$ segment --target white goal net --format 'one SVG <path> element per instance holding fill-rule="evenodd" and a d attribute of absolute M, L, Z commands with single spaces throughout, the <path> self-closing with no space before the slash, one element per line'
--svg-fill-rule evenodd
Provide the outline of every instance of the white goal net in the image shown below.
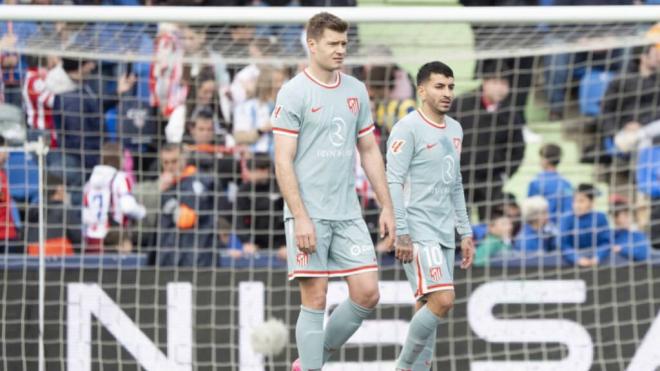
<path fill-rule="evenodd" d="M 439 329 L 433 370 L 655 370 L 660 368 L 660 134 L 660 21 L 660 6 L 586 7 L 461 7 L 457 6 L 308 8 L 304 7 L 0 6 L 0 131 L 6 146 L 0 179 L 0 299 L 0 370 L 241 370 L 288 370 L 297 355 L 294 333 L 300 299 L 296 284 L 287 282 L 281 195 L 274 179 L 270 118 L 278 88 L 305 67 L 304 21 L 319 11 L 330 11 L 350 21 L 348 56 L 344 72 L 362 80 L 369 91 L 377 137 L 384 152 L 391 127 L 418 105 L 414 78 L 421 64 L 441 60 L 455 71 L 456 97 L 450 115 L 463 124 L 462 171 L 479 260 L 470 271 L 455 270 L 456 305 Z M 378 203 L 363 172 L 356 167 L 356 189 L 379 256 L 382 299 L 375 314 L 331 360 L 327 370 L 392 370 L 412 316 L 413 297 L 400 264 L 377 242 Z M 329 288 L 327 314 L 348 295 L 343 281 L 333 281 Z M 265 342 L 278 343 L 277 334 L 289 335 L 271 357 Z M 50 148 L 44 154 L 36 144 L 39 140 Z"/>

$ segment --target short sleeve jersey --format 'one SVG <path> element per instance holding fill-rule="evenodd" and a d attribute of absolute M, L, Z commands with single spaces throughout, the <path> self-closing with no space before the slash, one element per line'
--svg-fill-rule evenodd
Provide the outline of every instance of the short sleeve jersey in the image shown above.
<path fill-rule="evenodd" d="M 387 173 L 388 183 L 404 187 L 405 205 L 400 210 L 395 203 L 395 214 L 397 221 L 397 234 L 410 234 L 415 241 L 434 241 L 453 248 L 455 239 L 454 231 L 456 227 L 461 236 L 472 235 L 465 206 L 460 169 L 460 154 L 463 135 L 461 125 L 455 120 L 447 116 L 443 125 L 434 124 L 419 111 L 414 111 L 395 124 L 388 140 L 387 163 Z"/>
<path fill-rule="evenodd" d="M 276 105 L 272 115 L 273 132 L 277 135 L 284 135 L 297 138 L 297 151 L 294 161 L 294 166 L 302 199 L 310 218 L 333 220 L 346 220 L 362 217 L 355 189 L 355 161 L 357 140 L 361 137 L 369 134 L 374 128 L 367 91 L 363 83 L 353 77 L 337 72 L 336 82 L 331 85 L 321 83 L 304 70 L 284 85 L 278 94 Z M 285 219 L 291 217 L 288 207 L 284 206 Z"/>

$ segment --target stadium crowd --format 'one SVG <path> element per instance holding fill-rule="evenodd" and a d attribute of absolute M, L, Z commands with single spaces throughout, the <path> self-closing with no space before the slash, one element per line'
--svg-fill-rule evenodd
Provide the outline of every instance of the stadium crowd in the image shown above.
<path fill-rule="evenodd" d="M 1 144 L 11 149 L 41 136 L 49 146 L 44 174 L 47 252 L 51 255 L 141 252 L 149 255 L 150 263 L 162 266 L 216 266 L 220 253 L 237 259 L 271 249 L 279 259 L 286 259 L 282 213 L 283 201 L 274 178 L 272 162 L 273 144 L 271 118 L 279 88 L 303 66 L 276 62 L 282 55 L 305 57 L 301 26 L 236 26 L 206 27 L 170 24 L 125 26 L 117 30 L 108 24 L 83 25 L 28 22 L 4 22 L 0 24 L 0 98 Z M 532 58 L 485 60 L 476 63 L 475 76 L 481 85 L 456 97 L 450 114 L 464 126 L 461 162 L 468 206 L 473 209 L 474 236 L 478 244 L 476 264 L 556 256 L 559 264 L 590 266 L 604 263 L 613 257 L 637 261 L 648 259 L 660 246 L 660 43 L 631 48 L 546 56 L 536 61 Z M 536 140 L 526 125 L 525 109 L 535 63 L 543 67 L 550 121 L 560 121 L 573 116 L 585 117 L 584 130 L 591 128 L 592 145 L 581 158 L 614 175 L 608 178 L 610 215 L 594 210 L 594 199 L 603 196 L 593 184 L 571 184 L 558 170 L 563 148 L 549 142 L 540 147 L 541 171 L 528 186 L 527 197 L 518 204 L 515 197 L 502 189 L 524 161 L 526 143 Z M 0 238 L 3 252 L 35 255 L 38 251 L 38 173 L 35 156 L 20 150 L 0 154 Z M 398 65 L 361 65 L 345 70 L 366 83 L 382 149 L 394 123 L 416 108 L 416 90 L 409 73 Z M 124 61 L 19 53 L 35 41 L 35 34 L 66 47 L 91 43 L 98 49 L 113 52 L 116 45 L 127 45 L 141 55 L 154 55 L 150 60 Z M 597 106 L 570 112 L 585 76 L 604 76 L 606 84 Z M 195 5 L 319 6 L 356 5 L 352 0 L 260 1 L 257 5 L 241 0 L 196 0 Z M 376 241 L 378 206 L 365 175 L 356 163 L 356 189 Z M 179 5 L 190 1 L 164 0 L 68 1 L 32 0 L 33 4 Z M 97 40 L 83 40 L 85 27 L 93 27 Z M 651 27 L 648 34 L 660 34 L 660 26 Z M 638 206 L 645 202 L 650 212 L 642 213 Z M 388 53 L 386 46 L 377 52 Z"/>

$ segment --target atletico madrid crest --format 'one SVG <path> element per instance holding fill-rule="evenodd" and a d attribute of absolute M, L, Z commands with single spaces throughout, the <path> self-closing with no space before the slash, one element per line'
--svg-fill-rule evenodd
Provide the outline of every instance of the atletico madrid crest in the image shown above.
<path fill-rule="evenodd" d="M 460 138 L 453 138 L 453 143 L 455 147 L 458 154 L 460 154 L 462 149 L 462 143 Z"/>
<path fill-rule="evenodd" d="M 296 256 L 296 263 L 297 265 L 302 267 L 307 265 L 309 260 L 309 257 L 307 253 L 298 253 Z"/>
<path fill-rule="evenodd" d="M 432 280 L 436 282 L 438 282 L 441 280 L 442 276 L 441 267 L 431 267 L 430 270 L 430 275 Z"/>
<path fill-rule="evenodd" d="M 359 111 L 360 107 L 359 106 L 359 102 L 358 98 L 354 97 L 352 97 L 347 99 L 347 102 L 349 110 L 355 115 L 357 115 Z"/>

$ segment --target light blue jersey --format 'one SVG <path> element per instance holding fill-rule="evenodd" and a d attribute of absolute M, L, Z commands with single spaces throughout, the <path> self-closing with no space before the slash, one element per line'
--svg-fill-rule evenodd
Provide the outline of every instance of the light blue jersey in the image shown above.
<path fill-rule="evenodd" d="M 468 237 L 472 234 L 467 213 L 460 169 L 460 155 L 463 133 L 460 123 L 445 115 L 445 123 L 441 125 L 433 122 L 418 110 L 410 113 L 394 125 L 388 141 L 387 160 L 387 178 L 393 202 L 398 235 L 410 234 L 412 240 L 439 244 L 450 249 L 455 246 L 455 228 L 461 237 Z"/>
<path fill-rule="evenodd" d="M 330 85 L 323 84 L 304 71 L 285 84 L 278 94 L 276 106 L 272 114 L 273 132 L 278 135 L 285 135 L 297 138 L 297 151 L 294 161 L 294 168 L 298 180 L 301 198 L 311 219 L 348 220 L 362 217 L 361 211 L 355 188 L 355 162 L 357 140 L 362 136 L 369 134 L 374 128 L 367 91 L 363 83 L 353 77 L 337 72 L 336 84 Z M 289 209 L 285 206 L 285 218 L 292 218 Z"/>

